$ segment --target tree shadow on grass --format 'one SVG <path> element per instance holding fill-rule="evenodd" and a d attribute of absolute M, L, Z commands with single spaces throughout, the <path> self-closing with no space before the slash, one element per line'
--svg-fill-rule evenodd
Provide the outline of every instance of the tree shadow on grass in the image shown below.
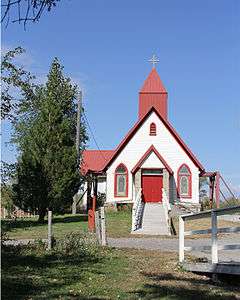
<path fill-rule="evenodd" d="M 4 247 L 2 254 L 2 299 L 20 299 L 18 300 L 27 299 L 53 299 L 72 299 L 102 299 L 98 297 L 88 297 L 81 295 L 81 291 L 75 291 L 71 290 L 71 286 L 84 281 L 84 272 L 90 272 L 96 274 L 104 274 L 96 267 L 100 263 L 104 263 L 104 258 L 99 257 L 81 256 L 61 256 L 54 254 L 33 253 L 29 253 L 22 252 L 22 247 Z"/>
<path fill-rule="evenodd" d="M 186 300 L 195 299 L 205 299 L 218 300 L 223 297 L 222 293 L 231 291 L 235 293 L 240 292 L 240 288 L 236 287 L 232 287 L 228 285 L 214 286 L 209 278 L 209 280 L 203 277 L 196 278 L 192 277 L 186 277 L 180 273 L 178 275 L 170 273 L 167 273 L 155 275 L 147 273 L 143 275 L 154 282 L 151 284 L 145 284 L 142 289 L 136 290 L 131 293 L 143 300 L 154 299 L 182 299 Z M 224 299 L 227 300 L 238 299 L 231 295 L 224 295 Z M 212 292 L 213 288 L 218 288 L 217 293 L 216 291 Z"/>
<path fill-rule="evenodd" d="M 6 231 L 10 231 L 16 229 L 23 228 L 21 229 L 32 227 L 41 227 L 46 226 L 47 222 L 48 222 L 46 218 L 46 220 L 44 220 L 44 223 L 40 223 L 36 220 L 30 219 L 18 219 L 16 220 L 2 220 L 1 223 L 1 227 Z M 53 220 L 53 224 L 60 223 L 68 223 L 81 222 L 85 222 L 88 220 L 88 216 L 86 215 L 72 215 L 74 216 L 69 216 L 65 217 L 61 216 L 54 216 Z"/>

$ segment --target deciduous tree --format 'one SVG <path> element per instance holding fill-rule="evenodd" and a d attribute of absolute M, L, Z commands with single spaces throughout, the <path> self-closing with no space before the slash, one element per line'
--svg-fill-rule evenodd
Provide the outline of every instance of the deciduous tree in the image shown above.
<path fill-rule="evenodd" d="M 46 11 L 50 12 L 55 5 L 61 0 L 27 0 L 29 1 L 21 0 L 2 0 L 1 6 L 2 8 L 2 15 L 1 22 L 6 22 L 6 25 L 8 25 L 9 21 L 14 22 L 23 23 L 25 27 L 27 22 L 37 22 L 41 18 L 42 14 Z"/>
<path fill-rule="evenodd" d="M 6 119 L 13 120 L 14 116 L 14 112 L 17 108 L 20 101 L 24 99 L 33 98 L 33 92 L 36 87 L 33 81 L 35 77 L 31 75 L 31 73 L 25 70 L 14 61 L 17 57 L 26 51 L 20 47 L 16 47 L 16 48 L 7 52 L 2 56 L 1 65 L 1 79 L 2 83 L 1 96 L 1 118 Z"/>

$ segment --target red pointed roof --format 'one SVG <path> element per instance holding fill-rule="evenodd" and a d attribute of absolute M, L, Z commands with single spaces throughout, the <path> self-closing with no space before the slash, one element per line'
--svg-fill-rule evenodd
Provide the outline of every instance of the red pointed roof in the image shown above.
<path fill-rule="evenodd" d="M 100 172 L 104 169 L 105 165 L 109 162 L 110 159 L 113 155 L 115 151 L 113 150 L 84 150 L 83 152 L 82 159 L 81 170 L 84 175 L 87 174 L 88 171 L 96 172 Z"/>
<path fill-rule="evenodd" d="M 145 81 L 141 90 L 140 89 L 140 93 L 167 93 L 167 92 L 157 72 L 155 68 L 153 68 Z"/>

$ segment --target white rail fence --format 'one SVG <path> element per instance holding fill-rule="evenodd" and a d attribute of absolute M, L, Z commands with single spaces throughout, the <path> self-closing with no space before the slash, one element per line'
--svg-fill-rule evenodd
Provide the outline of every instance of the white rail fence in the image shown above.
<path fill-rule="evenodd" d="M 184 262 L 184 257 L 185 251 L 204 251 L 211 250 L 211 260 L 212 264 L 217 264 L 219 261 L 218 254 L 218 250 L 231 250 L 240 249 L 240 243 L 238 244 L 218 245 L 218 233 L 235 233 L 240 232 L 240 227 L 234 227 L 218 228 L 217 217 L 221 215 L 232 214 L 240 211 L 240 206 L 235 206 L 231 207 L 218 209 L 214 209 L 209 211 L 199 212 L 199 213 L 183 215 L 179 217 L 179 262 L 182 263 Z M 185 247 L 185 236 L 196 235 L 200 235 L 202 234 L 211 234 L 211 246 L 191 247 Z M 195 220 L 204 218 L 211 217 L 211 229 L 199 230 L 185 231 L 185 222 L 191 220 Z"/>

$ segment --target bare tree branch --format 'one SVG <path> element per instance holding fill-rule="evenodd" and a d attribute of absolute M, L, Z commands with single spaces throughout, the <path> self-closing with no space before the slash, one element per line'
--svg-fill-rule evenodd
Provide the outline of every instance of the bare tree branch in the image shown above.
<path fill-rule="evenodd" d="M 38 22 L 45 10 L 46 11 L 50 12 L 52 8 L 56 6 L 57 2 L 61 1 L 59 0 L 2 0 L 2 4 L 1 4 L 3 15 L 2 13 L 1 23 L 6 22 L 6 26 L 8 26 L 9 21 L 13 22 L 14 23 L 16 22 L 23 23 L 25 29 L 27 22 Z"/>

